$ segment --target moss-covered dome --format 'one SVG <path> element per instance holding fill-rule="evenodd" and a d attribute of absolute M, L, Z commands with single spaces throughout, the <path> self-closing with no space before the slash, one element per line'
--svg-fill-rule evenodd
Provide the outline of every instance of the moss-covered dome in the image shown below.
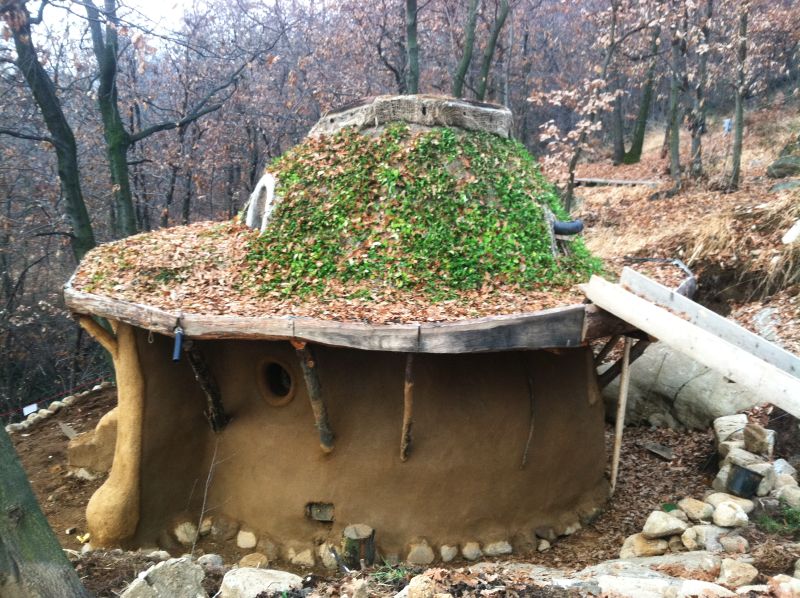
<path fill-rule="evenodd" d="M 396 122 L 366 129 L 346 128 L 332 134 L 309 137 L 267 167 L 277 181 L 275 206 L 262 233 L 237 223 L 205 224 L 174 228 L 125 239 L 96 249 L 82 263 L 73 285 L 80 290 L 162 307 L 211 313 L 310 315 L 373 321 L 437 320 L 528 311 L 574 301 L 572 287 L 600 269 L 599 261 L 589 255 L 579 238 L 571 243 L 569 255 L 555 255 L 546 211 L 564 217 L 553 187 L 545 181 L 529 153 L 518 142 L 485 132 Z"/>

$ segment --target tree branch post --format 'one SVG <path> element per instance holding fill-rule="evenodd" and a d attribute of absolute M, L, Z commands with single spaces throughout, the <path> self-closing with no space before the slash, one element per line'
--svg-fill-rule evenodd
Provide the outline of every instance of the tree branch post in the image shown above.
<path fill-rule="evenodd" d="M 315 419 L 315 426 L 319 432 L 320 446 L 325 453 L 331 453 L 334 448 L 334 434 L 330 426 L 326 407 L 322 396 L 321 385 L 318 374 L 316 362 L 311 348 L 304 342 L 292 341 L 298 357 L 305 381 L 309 399 Z"/>
<path fill-rule="evenodd" d="M 413 370 L 414 354 L 409 352 L 406 357 L 404 381 L 404 403 L 403 420 L 401 438 L 400 458 L 404 463 L 408 458 L 412 441 L 414 376 Z"/>

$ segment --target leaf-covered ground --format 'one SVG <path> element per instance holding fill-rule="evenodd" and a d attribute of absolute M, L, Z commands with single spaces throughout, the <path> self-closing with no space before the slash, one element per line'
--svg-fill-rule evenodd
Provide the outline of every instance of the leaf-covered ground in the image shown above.
<path fill-rule="evenodd" d="M 81 290 L 186 313 L 307 316 L 374 322 L 440 321 L 538 310 L 582 301 L 574 286 L 602 268 L 599 261 L 588 253 L 580 239 L 573 241 L 569 255 L 554 256 L 544 208 L 564 218 L 553 188 L 543 178 L 531 157 L 519 143 L 483 133 L 439 129 L 411 131 L 406 125 L 392 125 L 366 136 L 347 129 L 333 136 L 307 139 L 269 166 L 278 181 L 278 203 L 263 235 L 236 223 L 202 223 L 139 235 L 99 247 L 87 256 L 72 284 Z"/>

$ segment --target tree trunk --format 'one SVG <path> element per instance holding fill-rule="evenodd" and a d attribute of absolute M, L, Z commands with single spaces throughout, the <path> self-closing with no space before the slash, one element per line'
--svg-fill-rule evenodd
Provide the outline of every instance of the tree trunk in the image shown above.
<path fill-rule="evenodd" d="M 66 212 L 72 230 L 70 240 L 72 252 L 78 262 L 96 244 L 87 209 L 82 195 L 75 138 L 61 107 L 53 82 L 40 63 L 31 35 L 30 16 L 24 2 L 18 1 L 3 3 L 1 12 L 13 36 L 17 55 L 15 63 L 22 73 L 46 124 L 56 153 L 60 185 L 65 200 Z"/>
<path fill-rule="evenodd" d="M 613 143 L 613 152 L 612 161 L 615 166 L 622 163 L 625 155 L 624 136 L 624 127 L 622 103 L 622 95 L 618 94 L 614 101 L 614 105 L 611 117 L 611 128 Z M 619 91 L 619 84 L 617 88 Z"/>
<path fill-rule="evenodd" d="M 501 0 L 499 11 L 494 23 L 489 40 L 483 54 L 483 58 L 476 93 L 476 97 L 480 102 L 485 99 L 488 82 L 489 73 L 500 32 L 503 27 L 509 11 L 509 5 L 508 0 Z"/>
<path fill-rule="evenodd" d="M 738 188 L 740 176 L 741 159 L 743 143 L 744 115 L 743 103 L 746 92 L 746 79 L 745 63 L 747 55 L 747 33 L 749 2 L 745 0 L 742 4 L 739 19 L 739 35 L 737 55 L 737 82 L 735 96 L 735 119 L 732 164 L 732 170 L 728 188 L 733 190 Z"/>
<path fill-rule="evenodd" d="M 0 596 L 7 598 L 33 598 L 44 597 L 89 598 L 90 594 L 83 588 L 77 575 L 49 526 L 35 498 L 25 473 L 18 460 L 11 442 L 5 430 L 0 427 Z"/>
<path fill-rule="evenodd" d="M 417 0 L 406 0 L 406 44 L 408 68 L 406 75 L 407 79 L 406 89 L 408 94 L 414 94 L 418 93 L 419 76 L 419 53 L 417 35 L 417 19 L 418 15 Z"/>
<path fill-rule="evenodd" d="M 669 145 L 670 171 L 674 184 L 672 192 L 680 191 L 681 185 L 680 142 L 680 74 L 680 48 L 681 40 L 675 24 L 671 42 L 671 74 L 670 83 L 668 127 L 669 131 Z"/>
<path fill-rule="evenodd" d="M 653 97 L 657 63 L 658 41 L 660 34 L 660 26 L 655 26 L 651 35 L 650 51 L 651 57 L 646 76 L 641 99 L 632 135 L 630 148 L 623 158 L 623 162 L 627 164 L 638 163 L 641 158 L 648 120 Z"/>
<path fill-rule="evenodd" d="M 703 50 L 700 54 L 698 61 L 698 71 L 692 113 L 691 128 L 692 141 L 691 146 L 691 173 L 693 177 L 699 177 L 703 174 L 702 155 L 702 136 L 705 132 L 706 122 L 706 110 L 705 91 L 708 75 L 707 63 L 708 59 L 708 46 L 710 39 L 710 22 L 713 15 L 713 0 L 706 0 L 706 11 L 700 28 L 702 39 Z"/>
<path fill-rule="evenodd" d="M 464 29 L 464 50 L 456 70 L 452 87 L 452 96 L 458 98 L 462 97 L 464 81 L 471 61 L 474 46 L 475 30 L 477 15 L 478 0 L 470 0 L 467 22 Z"/>

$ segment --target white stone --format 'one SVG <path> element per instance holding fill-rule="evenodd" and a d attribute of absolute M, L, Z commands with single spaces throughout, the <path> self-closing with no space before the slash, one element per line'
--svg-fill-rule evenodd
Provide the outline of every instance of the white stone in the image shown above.
<path fill-rule="evenodd" d="M 492 557 L 510 554 L 513 552 L 513 548 L 509 542 L 504 540 L 486 544 L 483 549 L 485 555 Z"/>
<path fill-rule="evenodd" d="M 734 448 L 729 451 L 724 460 L 724 462 L 738 465 L 741 467 L 748 468 L 753 465 L 764 463 L 766 462 L 764 458 L 760 456 L 743 449 L 738 449 Z"/>
<path fill-rule="evenodd" d="M 768 585 L 764 584 L 757 585 L 747 585 L 736 588 L 736 596 L 743 596 L 750 598 L 753 596 L 765 596 L 769 595 L 770 590 Z"/>
<path fill-rule="evenodd" d="M 405 559 L 407 563 L 417 565 L 427 565 L 433 562 L 435 556 L 432 549 L 424 539 L 410 544 L 408 553 Z"/>
<path fill-rule="evenodd" d="M 219 594 L 220 598 L 254 598 L 263 592 L 280 595 L 281 592 L 287 592 L 302 589 L 302 578 L 289 572 L 267 569 L 245 568 L 235 568 L 224 575 Z"/>
<path fill-rule="evenodd" d="M 695 540 L 697 547 L 713 553 L 723 551 L 720 541 L 721 536 L 729 532 L 729 530 L 715 525 L 704 525 L 694 525 L 692 529 L 695 535 Z"/>
<path fill-rule="evenodd" d="M 98 391 L 103 389 L 103 386 L 100 384 L 96 384 L 98 385 L 95 385 L 90 389 L 94 392 Z"/>
<path fill-rule="evenodd" d="M 61 400 L 62 403 L 66 406 L 72 405 L 77 399 L 78 398 L 74 395 L 69 395 Z"/>
<path fill-rule="evenodd" d="M 796 486 L 785 486 L 777 492 L 777 497 L 784 502 L 790 507 L 795 509 L 800 508 L 800 488 Z"/>
<path fill-rule="evenodd" d="M 743 439 L 743 431 L 748 422 L 746 414 L 735 414 L 716 418 L 713 423 L 714 432 L 718 443 L 731 439 L 731 437 L 736 436 L 732 439 Z"/>
<path fill-rule="evenodd" d="M 744 554 L 749 553 L 749 543 L 747 539 L 738 535 L 729 535 L 720 537 L 719 541 L 724 551 L 729 553 Z"/>
<path fill-rule="evenodd" d="M 424 575 L 417 575 L 411 579 L 408 585 L 408 598 L 434 598 L 435 592 L 435 585 L 432 579 Z"/>
<path fill-rule="evenodd" d="M 58 411 L 62 408 L 63 408 L 64 404 L 62 401 L 53 401 L 48 407 L 47 409 L 52 413 L 54 413 Z"/>
<path fill-rule="evenodd" d="M 479 543 L 475 542 L 468 542 L 462 546 L 461 552 L 463 557 L 467 560 L 474 561 L 481 557 L 483 553 L 482 552 Z"/>
<path fill-rule="evenodd" d="M 629 536 L 624 542 L 619 555 L 621 559 L 626 559 L 636 557 L 664 555 L 667 551 L 669 547 L 668 541 L 661 539 L 650 539 L 640 533 Z"/>
<path fill-rule="evenodd" d="M 579 531 L 582 527 L 580 522 L 576 521 L 566 527 L 563 531 L 561 535 L 565 536 L 569 536 Z"/>
<path fill-rule="evenodd" d="M 784 487 L 788 486 L 792 486 L 797 487 L 799 482 L 792 476 L 788 474 L 780 474 L 776 476 L 775 485 L 773 491 L 778 491 Z"/>
<path fill-rule="evenodd" d="M 739 505 L 745 513 L 749 514 L 753 511 L 754 507 L 753 501 L 722 492 L 717 492 L 708 495 L 705 499 L 705 502 L 715 507 L 724 502 L 733 502 Z"/>
<path fill-rule="evenodd" d="M 732 501 L 724 501 L 717 505 L 714 510 L 713 519 L 714 524 L 721 527 L 739 527 L 747 525 L 749 520 L 744 510 L 736 503 Z"/>
<path fill-rule="evenodd" d="M 37 414 L 39 415 L 43 418 L 48 418 L 51 414 L 51 412 L 47 409 L 38 409 Z"/>
<path fill-rule="evenodd" d="M 552 544 L 548 541 L 544 539 L 539 539 L 537 546 L 537 551 L 540 552 L 544 552 L 550 549 Z"/>
<path fill-rule="evenodd" d="M 715 478 L 712 483 L 712 488 L 719 492 L 725 492 L 727 489 L 728 478 L 729 478 L 732 467 L 730 463 L 726 463 L 721 466 Z"/>
<path fill-rule="evenodd" d="M 440 556 L 442 561 L 446 563 L 450 562 L 455 559 L 458 554 L 458 546 L 448 545 L 444 545 L 440 546 Z"/>
<path fill-rule="evenodd" d="M 201 556 L 197 559 L 197 563 L 206 571 L 211 570 L 218 570 L 224 568 L 224 562 L 223 557 L 219 555 L 214 553 L 210 553 Z"/>
<path fill-rule="evenodd" d="M 793 476 L 791 477 L 797 478 L 797 470 L 790 464 L 786 460 L 781 458 L 774 461 L 773 463 L 773 467 L 777 475 L 787 474 Z"/>
<path fill-rule="evenodd" d="M 200 527 L 198 531 L 200 536 L 205 536 L 211 533 L 213 522 L 213 518 L 210 516 L 205 516 L 201 521 Z"/>
<path fill-rule="evenodd" d="M 319 545 L 317 553 L 318 553 L 319 560 L 323 567 L 330 570 L 335 570 L 339 566 L 334 555 L 331 550 L 332 546 L 330 543 L 324 543 Z"/>
<path fill-rule="evenodd" d="M 689 551 L 694 551 L 701 547 L 697 541 L 697 531 L 693 528 L 689 528 L 681 535 L 681 539 L 682 543 Z"/>
<path fill-rule="evenodd" d="M 103 474 L 92 472 L 85 468 L 79 468 L 72 471 L 71 475 L 78 479 L 89 481 L 93 481 L 99 478 Z"/>
<path fill-rule="evenodd" d="M 733 449 L 745 449 L 745 444 L 743 440 L 728 440 L 719 443 L 717 450 L 718 454 L 721 459 L 725 459 L 729 453 Z"/>
<path fill-rule="evenodd" d="M 357 540 L 369 538 L 374 532 L 373 528 L 365 524 L 352 524 L 345 527 L 343 533 L 344 537 L 354 540 Z"/>
<path fill-rule="evenodd" d="M 173 531 L 175 537 L 180 544 L 187 546 L 191 546 L 195 541 L 197 537 L 197 527 L 193 522 L 187 521 L 180 521 L 175 527 Z"/>
<path fill-rule="evenodd" d="M 169 560 L 171 557 L 170 553 L 164 550 L 154 550 L 146 554 L 148 559 L 163 561 Z"/>
<path fill-rule="evenodd" d="M 768 580 L 768 585 L 772 593 L 770 595 L 776 598 L 798 598 L 800 595 L 800 580 L 786 575 L 777 575 Z"/>
<path fill-rule="evenodd" d="M 90 553 L 94 551 L 94 549 L 91 543 L 86 543 L 82 546 L 80 551 L 82 555 L 85 555 Z"/>
<path fill-rule="evenodd" d="M 776 482 L 776 475 L 772 464 L 768 463 L 750 465 L 747 469 L 756 473 L 757 473 L 763 477 L 756 491 L 756 496 L 766 496 L 774 489 Z"/>
<path fill-rule="evenodd" d="M 663 538 L 683 533 L 688 527 L 686 523 L 664 511 L 652 511 L 648 517 L 644 525 L 642 533 L 647 539 Z"/>
<path fill-rule="evenodd" d="M 267 556 L 262 553 L 254 552 L 246 555 L 241 558 L 238 563 L 238 566 L 244 568 L 250 567 L 254 568 L 267 569 L 269 566 L 269 560 Z"/>
<path fill-rule="evenodd" d="M 289 551 L 289 559 L 291 563 L 297 566 L 310 568 L 315 565 L 315 561 L 313 552 L 310 548 L 295 552 L 295 550 L 290 548 Z"/>
<path fill-rule="evenodd" d="M 677 503 L 677 506 L 693 521 L 697 522 L 701 521 L 705 522 L 710 521 L 714 510 L 713 506 L 705 502 L 690 497 L 686 497 Z"/>
<path fill-rule="evenodd" d="M 751 584 L 757 577 L 759 572 L 753 565 L 733 559 L 726 558 L 722 560 L 718 582 L 728 586 L 737 587 Z"/>
<path fill-rule="evenodd" d="M 238 547 L 244 549 L 251 549 L 256 547 L 257 542 L 257 538 L 255 533 L 249 530 L 242 529 L 237 533 L 236 542 Z"/>
<path fill-rule="evenodd" d="M 193 598 L 207 598 L 207 594 L 201 585 L 205 574 L 202 567 L 185 558 L 179 558 L 161 562 L 140 573 L 122 594 L 120 598 L 161 598 L 170 597 Z"/>
<path fill-rule="evenodd" d="M 745 449 L 753 453 L 764 456 L 769 459 L 773 455 L 777 433 L 773 430 L 766 429 L 759 425 L 754 423 L 749 423 L 745 426 L 744 435 Z"/>

